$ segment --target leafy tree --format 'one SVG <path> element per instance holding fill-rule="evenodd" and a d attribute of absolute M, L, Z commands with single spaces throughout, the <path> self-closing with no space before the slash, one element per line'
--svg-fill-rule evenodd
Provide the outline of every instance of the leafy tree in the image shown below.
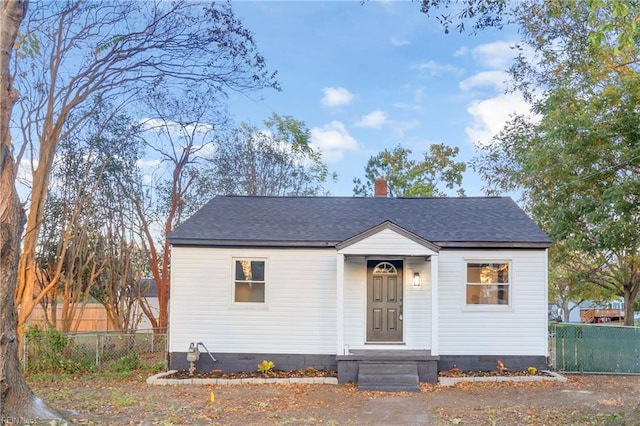
<path fill-rule="evenodd" d="M 0 128 L 0 187 L 1 253 L 0 311 L 2 315 L 0 334 L 0 415 L 5 416 L 52 418 L 58 416 L 31 394 L 18 369 L 15 319 L 16 311 L 8 305 L 11 297 L 21 306 L 19 321 L 23 323 L 34 305 L 33 298 L 36 286 L 36 252 L 52 166 L 59 141 L 86 118 L 77 114 L 75 123 L 68 123 L 69 117 L 95 95 L 124 105 L 140 98 L 141 91 L 162 79 L 173 85 L 188 84 L 192 89 L 204 87 L 213 91 L 222 99 L 228 91 L 245 91 L 268 87 L 279 88 L 275 76 L 267 71 L 264 59 L 257 51 L 252 35 L 234 15 L 228 3 L 206 7 L 186 1 L 166 2 L 39 2 L 27 17 L 28 0 L 2 0 L 0 12 Z M 23 228 L 23 214 L 15 186 L 17 168 L 26 152 L 32 155 L 32 185 L 22 254 L 18 259 L 19 237 Z M 12 142 L 9 129 L 13 106 L 20 91 L 20 123 L 14 127 L 22 132 L 18 143 Z M 10 74 L 9 61 L 14 50 L 18 58 L 15 75 Z M 18 38 L 18 29 L 26 16 L 24 35 Z"/>
<path fill-rule="evenodd" d="M 515 117 L 496 138 L 493 144 L 481 149 L 481 155 L 474 163 L 474 167 L 484 178 L 490 190 L 506 191 L 521 190 L 528 209 L 539 224 L 557 241 L 562 241 L 568 250 L 579 252 L 590 258 L 583 275 L 589 281 L 624 298 L 626 307 L 625 320 L 627 325 L 633 325 L 633 305 L 640 289 L 640 147 L 639 141 L 640 115 L 636 112 L 640 101 L 640 74 L 635 60 L 640 52 L 637 42 L 632 50 L 619 45 L 615 28 L 604 32 L 606 43 L 595 45 L 587 40 L 607 26 L 592 23 L 604 12 L 601 8 L 594 11 L 587 3 L 578 2 L 559 9 L 554 3 L 537 8 L 528 8 L 529 13 L 521 19 L 524 40 L 535 52 L 534 61 L 521 57 L 512 71 L 516 85 L 527 93 L 537 118 Z M 640 5 L 635 5 L 632 14 L 640 16 Z"/>
<path fill-rule="evenodd" d="M 461 32 L 465 31 L 465 22 L 471 22 L 472 31 L 476 31 L 491 27 L 502 27 L 505 19 L 508 19 L 508 4 L 507 0 L 467 0 L 462 3 L 456 0 L 421 0 L 420 5 L 420 11 L 428 16 L 435 14 L 436 18 L 443 27 L 446 34 L 450 31 L 450 27 L 455 24 L 456 28 Z"/>
<path fill-rule="evenodd" d="M 213 135 L 215 129 L 225 123 L 224 116 L 219 113 L 217 101 L 213 93 L 188 90 L 178 92 L 167 90 L 163 87 L 156 87 L 146 93 L 146 102 L 149 116 L 142 124 L 144 131 L 140 134 L 149 159 L 155 159 L 158 164 L 151 174 L 149 183 L 145 182 L 142 170 L 134 188 L 123 186 L 123 191 L 133 206 L 139 230 L 139 238 L 147 256 L 149 272 L 156 283 L 158 294 L 158 314 L 154 313 L 146 303 L 140 305 L 156 331 L 165 332 L 168 325 L 168 308 L 170 284 L 170 249 L 167 237 L 183 218 L 201 207 L 210 196 L 206 182 L 208 177 L 204 170 L 204 159 L 206 154 L 214 150 Z"/>
<path fill-rule="evenodd" d="M 20 103 L 22 139 L 15 149 L 18 163 L 33 143 L 32 183 L 27 221 L 19 267 L 16 303 L 20 305 L 19 324 L 23 324 L 33 308 L 36 283 L 35 255 L 39 237 L 50 174 L 58 143 L 90 116 L 91 110 L 85 107 L 96 95 L 118 107 L 143 99 L 148 87 L 167 86 L 189 88 L 222 100 L 229 91 L 248 91 L 268 87 L 279 88 L 275 75 L 267 70 L 264 58 L 258 53 L 252 35 L 235 16 L 228 2 L 204 6 L 185 0 L 172 2 L 142 2 L 134 1 L 100 2 L 73 1 L 63 2 L 39 2 L 26 19 L 25 40 L 17 66 L 15 85 L 24 95 Z M 144 106 L 137 103 L 138 115 Z"/>
<path fill-rule="evenodd" d="M 467 29 L 466 22 L 470 24 L 473 33 L 483 30 L 493 28 L 502 28 L 505 24 L 514 23 L 526 18 L 529 10 L 536 12 L 541 8 L 550 12 L 550 16 L 558 17 L 581 5 L 589 9 L 588 22 L 592 28 L 587 41 L 596 47 L 614 40 L 620 50 L 633 50 L 639 31 L 636 0 L 567 0 L 559 1 L 537 0 L 530 0 L 522 2 L 510 2 L 506 0 L 466 0 L 462 2 L 455 0 L 420 0 L 420 11 L 428 16 L 434 15 L 447 34 L 453 24 L 461 33 Z"/>
<path fill-rule="evenodd" d="M 429 151 L 424 153 L 422 161 L 417 161 L 410 158 L 412 151 L 399 145 L 391 151 L 385 150 L 370 158 L 365 169 L 365 180 L 364 184 L 359 178 L 354 178 L 354 196 L 372 196 L 375 179 L 382 176 L 387 182 L 389 197 L 415 197 L 446 196 L 445 192 L 440 187 L 443 183 L 446 189 L 457 189 L 458 195 L 464 195 L 464 191 L 461 187 L 463 174 L 466 170 L 466 164 L 462 162 L 456 162 L 455 158 L 460 150 L 456 147 L 451 147 L 444 144 L 433 144 L 429 147 Z"/>
<path fill-rule="evenodd" d="M 135 286 L 143 276 L 138 245 L 132 228 L 137 224 L 131 220 L 132 209 L 120 188 L 135 179 L 137 171 L 136 162 L 140 152 L 139 127 L 127 116 L 116 112 L 98 100 L 99 105 L 91 105 L 92 114 L 84 124 L 78 127 L 60 142 L 52 170 L 52 181 L 48 193 L 36 260 L 38 268 L 35 274 L 41 287 L 34 301 L 52 309 L 48 320 L 63 332 L 76 331 L 90 296 L 102 303 L 105 308 L 110 324 L 117 329 L 129 329 L 135 321 L 133 317 L 138 301 L 127 296 L 127 290 Z M 61 313 L 58 318 L 58 305 Z"/>
<path fill-rule="evenodd" d="M 10 128 L 10 122 L 14 104 L 19 99 L 19 94 L 14 85 L 14 80 L 10 72 L 10 62 L 19 28 L 27 12 L 29 1 L 3 0 L 0 3 L 0 418 L 5 419 L 13 417 L 60 419 L 60 415 L 34 396 L 21 374 L 18 359 L 18 346 L 15 308 L 13 299 L 17 284 L 17 272 L 20 244 L 20 237 L 24 224 L 24 214 L 16 189 L 17 165 L 12 147 Z"/>
<path fill-rule="evenodd" d="M 327 166 L 322 162 L 321 152 L 310 144 L 310 132 L 304 123 L 289 116 L 280 116 L 274 113 L 265 123 L 264 130 L 244 123 L 230 132 L 223 135 L 217 140 L 216 150 L 210 161 L 212 168 L 211 174 L 214 178 L 214 187 L 218 193 L 238 195 L 278 196 L 294 196 L 317 195 L 323 193 L 323 186 L 329 174 Z"/>
<path fill-rule="evenodd" d="M 590 272 L 596 267 L 589 256 L 582 252 L 569 251 L 563 243 L 559 243 L 552 246 L 549 251 L 549 303 L 557 304 L 562 309 L 564 322 L 569 322 L 570 314 L 581 303 L 588 300 L 597 301 L 609 300 L 615 297 L 613 293 L 593 283 L 589 276 Z"/>

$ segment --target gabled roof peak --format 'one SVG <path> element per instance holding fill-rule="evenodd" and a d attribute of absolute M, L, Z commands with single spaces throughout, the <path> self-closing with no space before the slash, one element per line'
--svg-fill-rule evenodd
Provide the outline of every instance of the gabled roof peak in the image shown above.
<path fill-rule="evenodd" d="M 358 243 L 385 230 L 390 230 L 422 246 L 435 253 L 439 251 L 440 247 L 408 230 L 396 224 L 389 220 L 385 220 L 385 221 L 356 235 L 352 236 L 336 245 L 337 250 L 341 250 Z"/>

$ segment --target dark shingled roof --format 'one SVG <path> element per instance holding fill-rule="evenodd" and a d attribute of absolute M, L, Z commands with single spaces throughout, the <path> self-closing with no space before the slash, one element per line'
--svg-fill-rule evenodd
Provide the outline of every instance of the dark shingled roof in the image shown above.
<path fill-rule="evenodd" d="M 220 246 L 333 247 L 338 243 L 355 236 L 386 221 L 391 222 L 441 247 L 548 247 L 552 242 L 513 200 L 507 197 L 415 198 L 303 197 L 273 197 L 217 196 L 171 233 L 168 240 L 174 245 Z"/>

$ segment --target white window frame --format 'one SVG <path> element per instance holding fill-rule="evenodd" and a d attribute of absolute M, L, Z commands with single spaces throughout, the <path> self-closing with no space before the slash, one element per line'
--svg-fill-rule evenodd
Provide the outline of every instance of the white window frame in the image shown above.
<path fill-rule="evenodd" d="M 498 258 L 494 259 L 480 258 L 465 258 L 463 262 L 462 275 L 462 306 L 464 311 L 512 311 L 513 309 L 514 296 L 513 267 L 514 262 L 510 259 Z M 469 264 L 508 264 L 509 273 L 508 274 L 508 304 L 467 304 L 467 288 L 470 283 L 467 280 Z"/>
<path fill-rule="evenodd" d="M 231 268 L 231 302 L 234 307 L 257 308 L 264 308 L 267 306 L 268 298 L 268 258 L 264 257 L 239 256 L 237 257 L 232 257 Z M 257 282 L 264 283 L 264 302 L 249 302 L 237 301 L 235 300 L 236 288 L 236 261 L 259 261 L 264 262 L 264 281 L 255 281 Z"/>

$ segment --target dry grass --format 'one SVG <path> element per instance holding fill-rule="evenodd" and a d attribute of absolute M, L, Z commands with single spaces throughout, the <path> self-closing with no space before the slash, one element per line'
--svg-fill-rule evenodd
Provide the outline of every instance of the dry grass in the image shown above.
<path fill-rule="evenodd" d="M 422 383 L 419 393 L 360 392 L 355 385 L 304 385 L 298 384 L 270 385 L 200 386 L 148 386 L 145 382 L 151 371 L 139 371 L 131 373 L 112 373 L 73 375 L 31 375 L 28 380 L 35 392 L 53 406 L 67 413 L 74 424 L 135 424 L 180 425 L 184 424 L 271 425 L 309 424 L 320 425 L 400 424 L 469 425 L 606 425 L 632 411 L 640 400 L 640 376 L 572 376 L 567 383 L 549 382 L 507 383 L 461 383 L 450 389 Z"/>

